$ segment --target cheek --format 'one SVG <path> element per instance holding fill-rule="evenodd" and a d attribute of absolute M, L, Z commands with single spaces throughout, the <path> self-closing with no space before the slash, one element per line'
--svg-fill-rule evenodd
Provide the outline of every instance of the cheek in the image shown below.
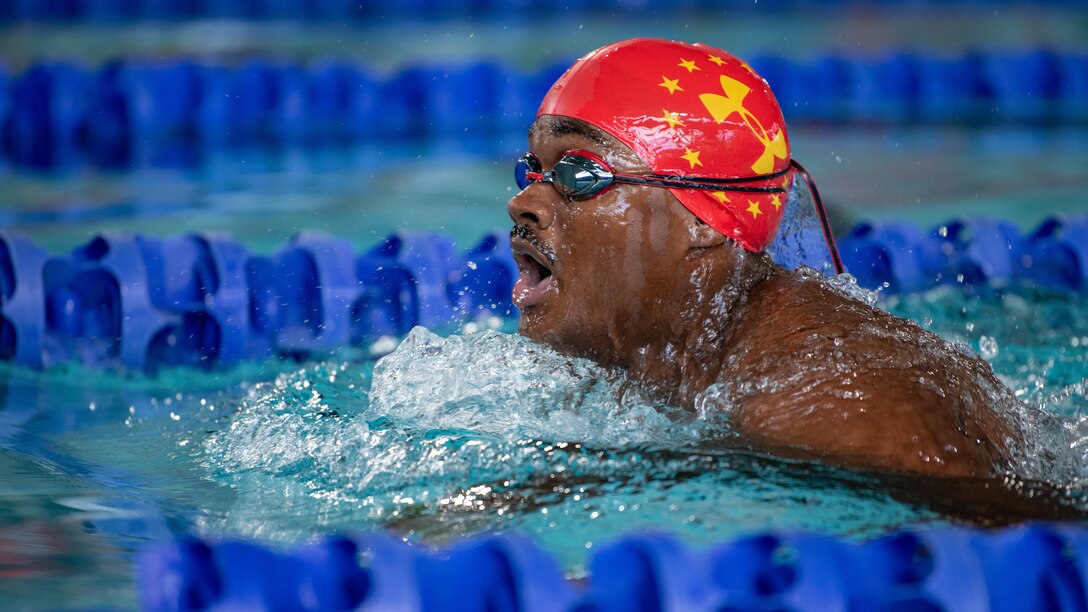
<path fill-rule="evenodd" d="M 571 252 L 572 271 L 580 286 L 570 288 L 586 298 L 605 299 L 612 309 L 620 305 L 628 312 L 637 312 L 647 300 L 664 291 L 670 291 L 674 282 L 675 267 L 684 252 L 675 232 L 684 230 L 683 224 L 672 211 L 659 207 L 625 205 L 621 202 L 593 211 L 571 224 L 571 245 L 578 245 L 578 252 Z"/>

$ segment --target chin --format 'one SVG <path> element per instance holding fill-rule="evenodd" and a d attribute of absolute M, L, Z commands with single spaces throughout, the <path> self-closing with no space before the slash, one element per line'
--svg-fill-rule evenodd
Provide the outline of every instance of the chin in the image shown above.
<path fill-rule="evenodd" d="M 547 329 L 546 325 L 539 306 L 528 308 L 522 308 L 519 317 L 517 333 L 535 341 L 540 341 L 543 331 Z"/>
<path fill-rule="evenodd" d="M 592 346 L 591 335 L 584 329 L 570 329 L 571 326 L 553 325 L 543 317 L 535 316 L 532 312 L 528 316 L 523 312 L 518 324 L 518 334 L 565 355 L 590 359 L 599 362 L 601 355 L 598 347 Z"/>

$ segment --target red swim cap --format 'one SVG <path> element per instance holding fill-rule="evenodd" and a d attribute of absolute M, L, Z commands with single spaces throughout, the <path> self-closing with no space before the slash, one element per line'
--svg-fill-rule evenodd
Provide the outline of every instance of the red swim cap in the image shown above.
<path fill-rule="evenodd" d="M 790 164 L 790 150 L 783 115 L 767 83 L 742 60 L 707 45 L 640 38 L 605 46 L 579 59 L 550 89 L 539 108 L 538 115 L 558 115 L 582 120 L 607 132 L 630 147 L 656 174 L 717 179 L 746 178 L 786 171 Z M 751 251 L 760 252 L 772 240 L 785 211 L 786 194 L 668 188 L 697 217 Z M 789 188 L 792 172 L 775 178 L 743 185 Z"/>

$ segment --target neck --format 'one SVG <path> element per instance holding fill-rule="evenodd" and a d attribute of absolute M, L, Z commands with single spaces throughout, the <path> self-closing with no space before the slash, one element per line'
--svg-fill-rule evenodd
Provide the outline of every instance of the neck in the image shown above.
<path fill-rule="evenodd" d="M 773 276 L 776 269 L 767 256 L 737 250 L 725 261 L 708 257 L 700 257 L 691 271 L 691 287 L 680 301 L 682 305 L 676 315 L 660 324 L 661 335 L 626 352 L 622 364 L 633 377 L 650 386 L 663 401 L 675 406 L 692 409 L 696 395 L 718 380 L 725 361 L 735 342 L 735 332 L 749 311 L 749 297 L 753 290 Z"/>

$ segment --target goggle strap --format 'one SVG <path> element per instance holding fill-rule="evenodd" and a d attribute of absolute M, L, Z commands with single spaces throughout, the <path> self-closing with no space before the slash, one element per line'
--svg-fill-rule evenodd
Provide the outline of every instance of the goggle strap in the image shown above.
<path fill-rule="evenodd" d="M 810 191 L 832 263 L 837 274 L 841 274 L 845 271 L 822 199 L 814 181 L 806 169 L 796 159 L 791 159 L 789 166 L 777 172 L 765 175 L 727 179 L 713 179 L 679 176 L 651 175 L 639 176 L 612 174 L 610 182 L 680 188 L 765 193 L 785 193 L 785 189 L 781 187 L 753 187 L 738 185 L 738 183 L 769 180 L 783 176 L 794 168 L 799 173 Z M 547 173 L 529 169 L 524 175 L 532 182 L 545 181 L 554 182 L 554 178 Z M 608 169 L 607 164 L 593 154 L 580 151 L 576 153 Z M 521 159 L 528 164 L 527 155 Z"/>
<path fill-rule="evenodd" d="M 806 183 L 813 197 L 813 203 L 820 221 L 825 240 L 836 274 L 842 274 L 845 270 L 841 260 L 827 214 L 818 190 L 814 181 L 806 169 L 796 160 L 791 159 L 790 165 L 796 169 Z"/>
<path fill-rule="evenodd" d="M 698 177 L 691 177 L 680 175 L 631 175 L 615 174 L 612 181 L 616 182 L 678 188 L 730 191 L 754 193 L 785 193 L 786 189 L 779 187 L 749 187 L 739 185 L 745 183 L 771 180 L 784 176 L 792 169 L 788 166 L 782 170 L 769 174 L 747 177 L 721 179 Z"/>
<path fill-rule="evenodd" d="M 713 186 L 721 185 L 722 186 L 770 180 L 784 176 L 791 170 L 788 165 L 786 168 L 772 173 L 747 177 L 723 178 L 693 177 L 681 175 L 666 175 L 654 174 L 644 175 L 649 179 L 664 181 L 685 182 Z"/>
<path fill-rule="evenodd" d="M 784 193 L 788 190 L 781 187 L 754 187 L 737 185 L 731 182 L 711 183 L 704 180 L 678 180 L 671 178 L 654 178 L 652 174 L 645 177 L 628 175 L 614 175 L 612 181 L 618 183 L 666 187 L 671 188 L 710 190 L 755 193 Z M 766 176 L 749 179 L 740 179 L 745 181 L 756 180 L 768 180 Z"/>

